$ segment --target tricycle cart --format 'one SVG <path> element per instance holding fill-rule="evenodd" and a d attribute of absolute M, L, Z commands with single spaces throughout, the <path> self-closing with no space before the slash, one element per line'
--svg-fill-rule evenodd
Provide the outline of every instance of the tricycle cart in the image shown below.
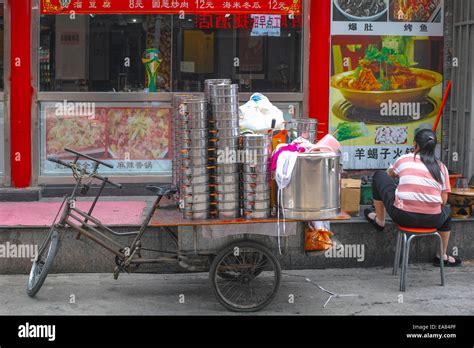
<path fill-rule="evenodd" d="M 41 288 L 50 270 L 61 243 L 63 233 L 78 232 L 78 237 L 82 236 L 90 239 L 115 255 L 114 276 L 116 280 L 121 272 L 131 273 L 142 264 L 148 264 L 166 262 L 175 262 L 183 266 L 189 265 L 194 253 L 180 250 L 177 235 L 173 227 L 239 224 L 244 225 L 259 223 L 277 223 L 276 218 L 253 220 L 242 219 L 226 220 L 185 220 L 175 205 L 168 207 L 160 207 L 163 198 L 171 199 L 177 190 L 168 186 L 147 186 L 147 189 L 156 194 L 156 200 L 144 220 L 139 231 L 119 233 L 104 225 L 92 215 L 95 207 L 106 185 L 111 185 L 121 189 L 121 184 L 114 183 L 98 173 L 100 165 L 112 168 L 109 164 L 72 150 L 66 149 L 74 158 L 68 162 L 50 156 L 49 160 L 72 169 L 76 184 L 71 195 L 65 197 L 48 233 L 46 238 L 38 250 L 38 254 L 33 262 L 27 286 L 27 294 L 33 298 Z M 281 267 L 278 259 L 268 247 L 246 236 L 246 238 L 232 242 L 214 253 L 201 255 L 208 258 L 210 265 L 209 275 L 211 288 L 220 303 L 229 310 L 239 312 L 250 312 L 259 311 L 271 303 L 279 289 L 281 281 Z M 146 249 L 142 245 L 142 238 L 149 226 L 158 227 L 166 231 L 176 244 L 176 251 L 163 251 Z M 100 181 L 98 192 L 88 212 L 81 211 L 75 204 L 78 195 L 87 193 L 93 181 Z M 155 258 L 143 258 L 140 253 L 145 250 L 169 255 Z M 112 236 L 121 237 L 135 236 L 130 245 L 121 245 Z M 78 163 L 81 158 L 94 163 L 92 170 L 87 170 Z M 344 214 L 336 219 L 348 219 Z M 298 222 L 293 219 L 288 222 Z"/>

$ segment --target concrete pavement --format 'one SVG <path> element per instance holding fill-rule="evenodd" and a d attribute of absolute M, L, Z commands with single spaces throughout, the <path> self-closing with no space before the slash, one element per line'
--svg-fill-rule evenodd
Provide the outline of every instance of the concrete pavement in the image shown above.
<path fill-rule="evenodd" d="M 391 268 L 334 269 L 316 270 L 284 271 L 281 289 L 272 304 L 257 314 L 262 315 L 474 315 L 474 262 L 467 262 L 463 268 L 447 269 L 446 276 L 447 283 L 445 287 L 440 286 L 439 269 L 429 264 L 410 264 L 407 293 L 398 292 L 398 277 L 391 275 Z M 25 294 L 26 275 L 8 275 L 0 276 L 0 315 L 233 315 L 222 307 L 213 296 L 209 286 L 207 272 L 196 274 L 175 274 L 169 275 L 143 274 L 121 275 L 118 281 L 114 281 L 111 274 L 50 274 L 36 299 L 31 299 Z M 342 294 L 359 294 L 361 297 L 334 298 L 324 310 L 322 306 L 327 299 L 327 295 L 305 280 L 306 276 L 327 289 Z"/>

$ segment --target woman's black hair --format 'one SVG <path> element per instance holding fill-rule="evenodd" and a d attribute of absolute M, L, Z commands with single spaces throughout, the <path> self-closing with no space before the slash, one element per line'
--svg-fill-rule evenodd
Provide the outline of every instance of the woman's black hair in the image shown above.
<path fill-rule="evenodd" d="M 415 154 L 419 153 L 422 162 L 426 166 L 430 173 L 436 181 L 442 184 L 443 182 L 440 166 L 435 156 L 435 149 L 437 144 L 437 140 L 436 133 L 429 129 L 423 129 L 418 131 L 415 135 L 415 141 L 418 146 L 418 150 Z"/>

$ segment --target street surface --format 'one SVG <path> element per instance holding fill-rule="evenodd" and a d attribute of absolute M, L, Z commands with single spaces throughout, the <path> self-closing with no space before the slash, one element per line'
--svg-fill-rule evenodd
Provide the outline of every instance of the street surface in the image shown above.
<path fill-rule="evenodd" d="M 427 264 L 410 265 L 407 292 L 403 293 L 398 292 L 399 277 L 391 275 L 391 269 L 385 268 L 284 271 L 281 289 L 273 302 L 264 310 L 257 314 L 262 315 L 474 315 L 474 262 L 466 262 L 464 267 L 446 270 L 446 287 L 440 287 L 439 269 Z M 162 275 L 150 274 L 122 274 L 117 281 L 113 280 L 112 274 L 73 274 L 49 275 L 42 289 L 35 299 L 31 299 L 26 295 L 25 288 L 27 279 L 27 275 L 0 276 L 0 315 L 228 315 L 234 315 L 221 307 L 209 288 L 207 273 Z M 321 308 L 329 296 L 318 288 L 304 280 L 308 277 L 326 289 L 341 294 L 359 294 L 359 297 L 333 298 L 326 308 Z"/>

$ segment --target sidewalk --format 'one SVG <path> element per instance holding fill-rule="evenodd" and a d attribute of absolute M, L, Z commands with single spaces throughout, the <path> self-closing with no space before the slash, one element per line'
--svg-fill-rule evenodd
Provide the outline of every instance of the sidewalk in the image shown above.
<path fill-rule="evenodd" d="M 385 268 L 284 271 L 281 288 L 274 301 L 257 315 L 466 315 L 474 315 L 474 292 L 472 288 L 474 281 L 474 263 L 468 263 L 460 268 L 446 270 L 446 287 L 440 287 L 439 269 L 428 264 L 420 265 L 410 265 L 407 292 L 401 294 L 398 290 L 399 277 L 391 275 L 391 269 Z M 123 275 L 115 282 L 110 274 L 69 274 L 49 275 L 37 298 L 31 300 L 26 294 L 25 289 L 27 276 L 0 276 L 0 286 L 2 293 L 0 300 L 0 315 L 234 315 L 222 308 L 210 290 L 207 273 L 193 274 L 165 275 L 139 274 Z M 304 280 L 308 277 L 328 290 L 341 294 L 359 294 L 361 297 L 333 298 L 326 308 L 321 308 L 328 296 L 313 285 Z M 184 304 L 179 303 L 180 295 L 184 295 Z M 294 303 L 289 303 L 289 297 L 294 294 Z M 70 303 L 71 298 L 75 298 L 75 303 Z"/>

